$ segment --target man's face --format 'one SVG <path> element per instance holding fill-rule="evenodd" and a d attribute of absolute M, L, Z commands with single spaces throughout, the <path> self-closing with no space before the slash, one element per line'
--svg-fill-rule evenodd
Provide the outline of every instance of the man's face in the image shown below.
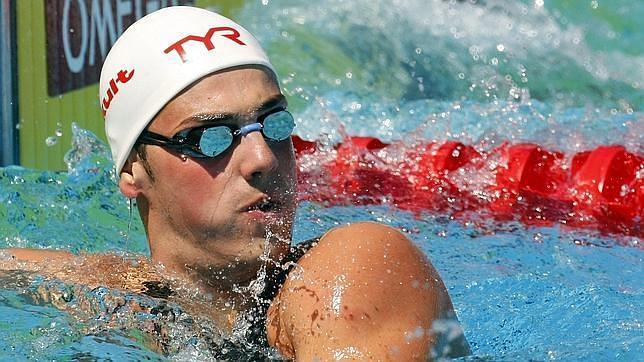
<path fill-rule="evenodd" d="M 140 197 L 147 206 L 147 227 L 153 259 L 176 268 L 186 267 L 217 283 L 242 282 L 253 277 L 260 265 L 260 257 L 265 251 L 273 260 L 286 253 L 291 235 L 295 206 L 295 164 L 293 148 L 290 139 L 281 142 L 267 141 L 260 132 L 252 132 L 245 136 L 236 138 L 230 149 L 215 158 L 191 158 L 158 146 L 146 146 L 146 158 L 153 177 L 143 177 Z M 203 125 L 220 123 L 242 126 L 256 121 L 257 117 L 287 105 L 273 77 L 263 68 L 246 67 L 214 74 L 204 78 L 167 104 L 148 127 L 150 131 L 169 137 L 185 129 Z M 140 166 L 133 166 L 133 172 L 143 173 Z M 233 280 L 217 280 L 224 275 Z"/>

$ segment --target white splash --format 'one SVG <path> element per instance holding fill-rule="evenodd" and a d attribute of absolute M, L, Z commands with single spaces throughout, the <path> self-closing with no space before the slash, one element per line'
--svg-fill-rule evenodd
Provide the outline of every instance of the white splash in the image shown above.
<path fill-rule="evenodd" d="M 356 347 L 350 346 L 343 349 L 333 351 L 334 353 L 334 361 L 338 361 L 346 359 L 360 359 L 364 358 L 364 354 L 357 349 Z"/>
<path fill-rule="evenodd" d="M 346 283 L 346 276 L 341 274 L 336 276 L 334 285 L 333 290 L 332 305 L 332 309 L 335 315 L 339 317 L 342 298 L 347 286 Z"/>

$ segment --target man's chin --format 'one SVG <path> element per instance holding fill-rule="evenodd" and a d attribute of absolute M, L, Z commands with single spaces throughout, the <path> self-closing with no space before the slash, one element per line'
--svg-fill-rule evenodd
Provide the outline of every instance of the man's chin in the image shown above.
<path fill-rule="evenodd" d="M 236 235 L 246 235 L 246 238 L 238 238 L 234 239 L 221 237 L 215 242 L 207 243 L 194 251 L 193 257 L 186 261 L 184 265 L 198 274 L 200 279 L 212 287 L 219 289 L 228 289 L 235 284 L 243 284 L 257 278 L 264 265 L 270 269 L 281 265 L 282 260 L 288 255 L 290 246 L 290 233 L 286 233 L 281 230 L 273 231 L 264 227 L 253 227 L 251 229 L 237 230 Z M 221 239 L 228 239 L 223 243 Z"/>

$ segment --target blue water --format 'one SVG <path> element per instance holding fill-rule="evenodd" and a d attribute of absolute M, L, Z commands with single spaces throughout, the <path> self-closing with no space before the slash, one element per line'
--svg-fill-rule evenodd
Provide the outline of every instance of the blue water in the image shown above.
<path fill-rule="evenodd" d="M 331 144 L 348 134 L 375 136 L 388 141 L 442 140 L 454 138 L 487 151 L 504 140 L 530 141 L 571 153 L 618 141 L 632 152 L 644 154 L 644 90 L 644 32 L 640 24 L 644 13 L 644 3 L 635 1 L 384 1 L 268 1 L 247 3 L 236 18 L 260 37 L 281 76 L 282 84 L 298 122 L 297 134 Z M 306 201 L 298 209 L 295 237 L 296 241 L 319 235 L 330 227 L 352 221 L 373 220 L 400 227 L 427 254 L 444 278 L 476 360 L 642 360 L 644 356 L 644 292 L 641 239 L 616 235 L 603 235 L 591 230 L 569 230 L 558 226 L 535 228 L 513 222 L 493 223 L 477 213 L 468 220 L 450 218 L 451 212 L 414 215 L 391 206 L 329 207 Z M 69 172 L 43 172 L 16 167 L 0 168 L 0 246 L 57 248 L 79 252 L 119 251 L 137 254 L 149 253 L 137 213 L 131 219 L 127 201 L 117 193 L 107 147 L 81 127 L 74 129 L 74 143 L 66 157 Z M 92 326 L 49 304 L 25 297 L 40 282 L 37 277 L 14 283 L 15 277 L 0 275 L 3 287 L 0 292 L 0 354 L 10 359 L 32 358 L 157 359 L 164 358 L 148 349 L 132 330 Z M 176 354 L 175 360 L 207 355 Z"/>

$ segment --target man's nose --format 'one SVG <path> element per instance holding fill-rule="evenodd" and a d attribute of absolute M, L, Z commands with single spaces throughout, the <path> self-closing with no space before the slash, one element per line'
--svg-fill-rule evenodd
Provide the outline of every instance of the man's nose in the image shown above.
<path fill-rule="evenodd" d="M 264 177 L 278 168 L 279 162 L 275 154 L 263 136 L 261 132 L 252 132 L 242 137 L 239 147 L 237 148 L 241 148 L 240 156 L 238 160 L 241 174 L 248 181 Z"/>

